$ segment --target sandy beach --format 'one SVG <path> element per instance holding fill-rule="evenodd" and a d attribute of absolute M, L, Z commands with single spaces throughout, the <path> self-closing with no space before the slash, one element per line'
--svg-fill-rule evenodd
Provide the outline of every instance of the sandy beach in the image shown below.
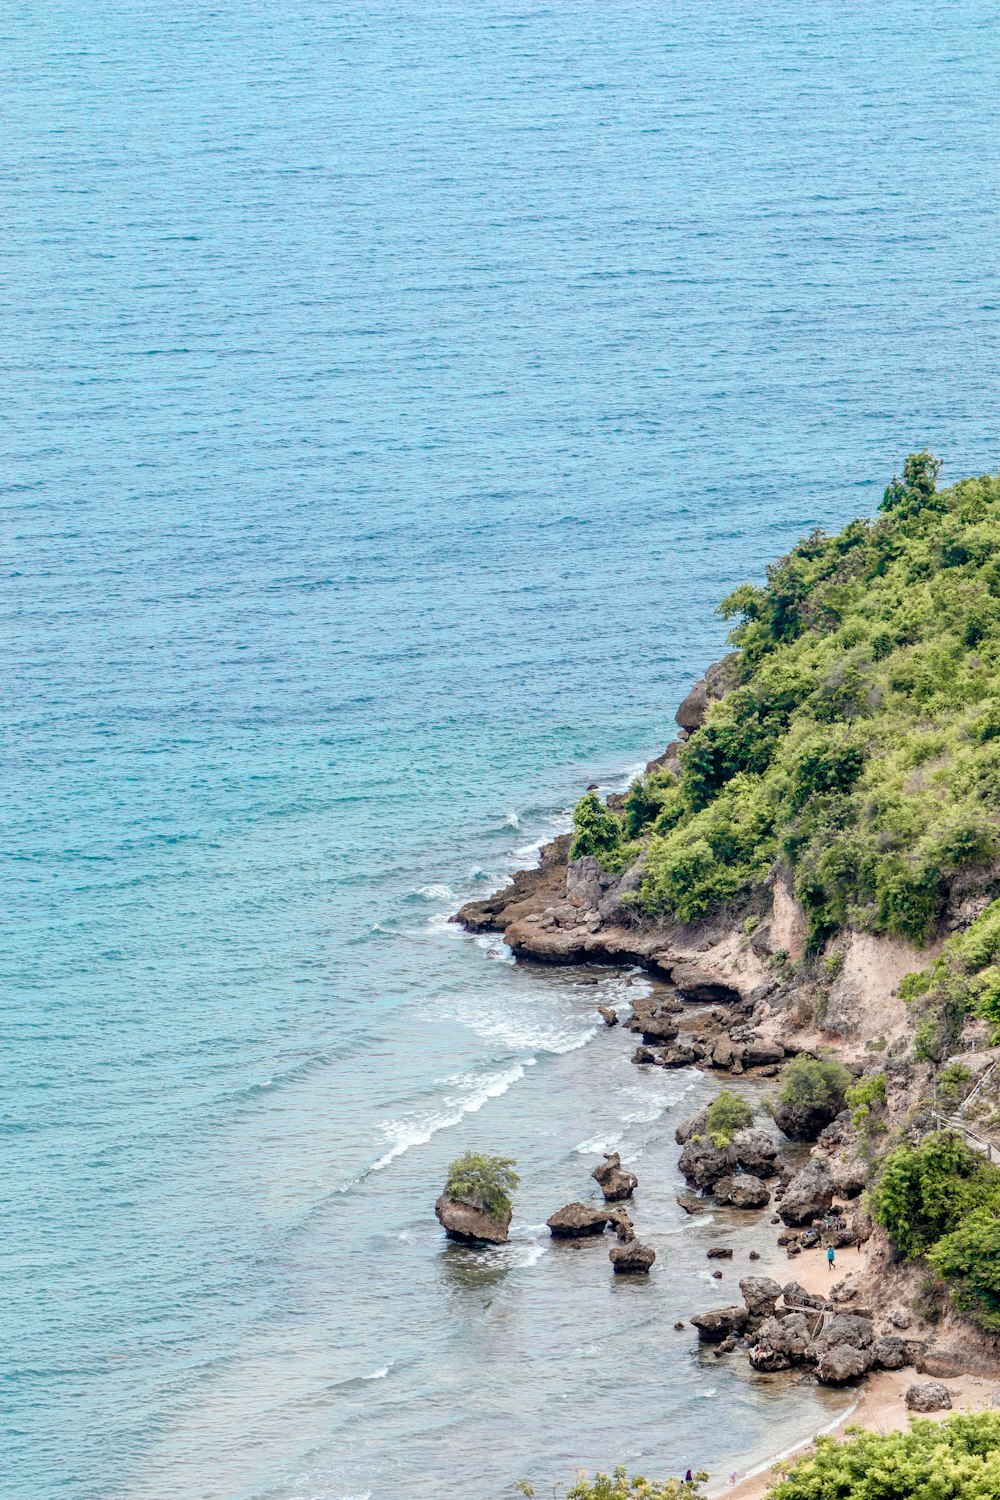
<path fill-rule="evenodd" d="M 746 1473 L 738 1471 L 735 1484 L 712 1480 L 706 1489 L 710 1496 L 730 1495 L 735 1500 L 761 1500 L 768 1488 L 796 1459 L 807 1453 L 815 1436 L 826 1434 L 840 1436 L 852 1426 L 883 1433 L 905 1428 L 910 1416 L 905 1405 L 905 1392 L 910 1385 L 928 1379 L 911 1368 L 894 1371 L 881 1370 L 867 1377 L 856 1389 L 856 1402 L 836 1421 L 795 1446 L 773 1455 L 766 1463 Z M 771 1253 L 762 1255 L 759 1269 L 781 1281 L 793 1279 L 811 1293 L 827 1295 L 830 1286 L 850 1271 L 864 1268 L 868 1256 L 852 1251 L 839 1251 L 832 1275 L 827 1265 L 825 1251 L 818 1248 L 789 1260 L 776 1245 Z M 952 1398 L 952 1410 L 928 1414 L 931 1420 L 940 1420 L 954 1412 L 971 1413 L 991 1405 L 991 1398 L 999 1383 L 982 1376 L 966 1375 L 942 1380 Z"/>

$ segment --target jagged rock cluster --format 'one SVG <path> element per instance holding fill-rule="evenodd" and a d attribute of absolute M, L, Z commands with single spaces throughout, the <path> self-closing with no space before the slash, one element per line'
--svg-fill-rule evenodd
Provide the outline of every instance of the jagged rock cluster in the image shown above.
<path fill-rule="evenodd" d="M 601 1235 L 609 1228 L 614 1230 L 619 1243 L 608 1252 L 615 1274 L 647 1274 L 656 1258 L 656 1251 L 638 1241 L 630 1215 L 623 1207 L 601 1209 L 575 1200 L 556 1212 L 546 1222 L 552 1236 L 558 1239 L 576 1239 Z M 601 1188 L 606 1204 L 618 1204 L 631 1198 L 639 1182 L 635 1174 L 622 1167 L 620 1155 L 606 1152 L 604 1162 L 593 1169 L 592 1176 Z"/>

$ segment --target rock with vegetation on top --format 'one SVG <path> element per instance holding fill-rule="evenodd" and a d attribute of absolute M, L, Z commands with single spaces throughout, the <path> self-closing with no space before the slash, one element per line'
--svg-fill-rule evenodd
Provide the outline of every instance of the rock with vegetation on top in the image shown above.
<path fill-rule="evenodd" d="M 945 1385 L 938 1381 L 929 1381 L 910 1385 L 905 1394 L 905 1403 L 908 1410 L 924 1413 L 951 1409 L 952 1405 L 950 1393 Z"/>
<path fill-rule="evenodd" d="M 776 1101 L 773 1105 L 773 1116 L 776 1126 L 791 1140 L 797 1142 L 811 1142 L 816 1140 L 824 1127 L 832 1121 L 838 1111 L 832 1106 L 815 1106 L 787 1105 Z"/>
<path fill-rule="evenodd" d="M 638 1185 L 638 1179 L 635 1174 L 622 1167 L 620 1153 L 605 1153 L 605 1161 L 593 1169 L 591 1175 L 600 1186 L 606 1202 L 619 1202 L 629 1199 Z"/>
<path fill-rule="evenodd" d="M 508 1241 L 511 1212 L 507 1211 L 501 1219 L 497 1219 L 478 1208 L 442 1194 L 435 1203 L 435 1214 L 444 1228 L 448 1238 L 460 1243 L 470 1244 L 480 1242 L 502 1244 Z"/>
<path fill-rule="evenodd" d="M 809 1162 L 795 1175 L 785 1189 L 778 1212 L 783 1222 L 789 1226 L 802 1226 L 828 1211 L 832 1203 L 834 1192 L 833 1180 L 828 1163 L 821 1158 L 811 1158 Z"/>
<path fill-rule="evenodd" d="M 577 1238 L 603 1234 L 609 1223 L 614 1223 L 614 1216 L 605 1209 L 598 1209 L 575 1200 L 552 1215 L 546 1222 L 553 1237 L 560 1238 Z"/>
<path fill-rule="evenodd" d="M 614 1246 L 608 1254 L 616 1274 L 647 1274 L 656 1258 L 655 1251 L 634 1238 L 630 1241 Z"/>
<path fill-rule="evenodd" d="M 739 1173 L 723 1177 L 714 1184 L 713 1192 L 717 1203 L 737 1208 L 756 1209 L 763 1207 L 770 1201 L 770 1192 L 764 1183 L 760 1178 L 748 1173 Z"/>

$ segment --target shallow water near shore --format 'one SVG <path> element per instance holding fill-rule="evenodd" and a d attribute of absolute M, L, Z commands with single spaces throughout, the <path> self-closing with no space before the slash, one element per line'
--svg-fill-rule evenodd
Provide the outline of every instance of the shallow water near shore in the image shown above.
<path fill-rule="evenodd" d="M 4 1283 L 0 1490 L 14 1500 L 189 1496 L 204 1500 L 334 1500 L 453 1494 L 500 1500 L 520 1476 L 545 1489 L 583 1463 L 729 1475 L 829 1420 L 846 1400 L 703 1355 L 674 1321 L 730 1295 L 759 1228 L 680 1213 L 673 1127 L 711 1084 L 630 1066 L 628 1039 L 596 1025 L 596 1001 L 628 1002 L 627 976 L 517 967 L 495 939 L 465 936 L 446 917 L 534 855 L 590 781 L 614 786 L 668 741 L 677 700 L 725 643 L 715 601 L 810 529 L 871 512 L 904 453 L 927 443 L 943 457 L 945 479 L 996 467 L 999 333 L 994 206 L 1000 156 L 988 75 L 1000 47 L 994 7 L 905 4 L 560 7 L 139 3 L 121 9 L 65 4 L 5 9 L 4 589 L 0 602 L 4 799 L 0 964 Z M 553 1246 L 543 1220 L 589 1184 L 601 1147 L 619 1148 L 641 1177 L 634 1219 L 659 1256 L 649 1283 L 613 1280 L 605 1244 Z M 448 1160 L 468 1146 L 513 1154 L 524 1178 L 510 1247 L 476 1253 L 445 1245 L 432 1212 Z M 725 1231 L 737 1249 L 718 1284 L 703 1253 Z"/>

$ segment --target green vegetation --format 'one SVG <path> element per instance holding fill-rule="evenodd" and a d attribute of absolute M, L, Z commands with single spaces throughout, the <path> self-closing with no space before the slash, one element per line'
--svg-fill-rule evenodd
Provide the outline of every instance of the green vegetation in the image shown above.
<path fill-rule="evenodd" d="M 939 1422 L 916 1420 L 903 1432 L 876 1433 L 850 1429 L 844 1439 L 816 1438 L 813 1452 L 793 1464 L 786 1478 L 769 1488 L 768 1500 L 906 1500 L 995 1500 L 1000 1493 L 1000 1413 L 991 1411 L 972 1415 L 954 1415 Z"/>
<path fill-rule="evenodd" d="M 598 1472 L 592 1481 L 586 1477 L 580 1477 L 566 1493 L 566 1500 L 689 1500 L 701 1494 L 701 1485 L 709 1478 L 706 1472 L 698 1472 L 690 1482 L 677 1479 L 662 1481 L 649 1481 L 641 1476 L 629 1476 L 625 1466 L 615 1467 L 611 1475 Z M 523 1496 L 532 1497 L 535 1493 L 533 1487 L 523 1481 L 514 1486 Z"/>
<path fill-rule="evenodd" d="M 641 912 L 697 920 L 714 908 L 745 901 L 778 861 L 790 872 L 814 950 L 845 925 L 923 942 L 931 936 L 955 882 L 990 864 L 1000 847 L 1000 477 L 983 476 L 937 490 L 938 462 L 925 451 L 907 458 L 902 475 L 888 486 L 876 521 L 855 520 L 833 538 L 815 531 L 769 569 L 765 586 L 742 585 L 720 606 L 720 613 L 737 621 L 730 640 L 739 650 L 729 669 L 735 684 L 681 749 L 679 779 L 661 770 L 633 787 L 621 816 L 606 809 L 589 793 L 578 809 L 575 851 L 593 853 L 608 869 L 622 869 L 645 849 L 646 879 L 631 899 Z M 992 974 L 971 986 L 974 998 L 1000 1023 L 1000 968 L 984 962 Z M 1000 942 L 999 910 L 992 916 Z"/>
<path fill-rule="evenodd" d="M 802 1052 L 785 1066 L 781 1072 L 777 1096 L 780 1103 L 789 1107 L 838 1110 L 844 1106 L 846 1091 L 852 1082 L 853 1076 L 843 1063 L 834 1058 L 813 1058 Z"/>
<path fill-rule="evenodd" d="M 911 1259 L 923 1254 L 948 1286 L 954 1304 L 989 1331 L 1000 1331 L 1000 1169 L 971 1149 L 954 1133 L 938 1132 L 925 1137 L 917 1147 L 901 1145 L 886 1155 L 878 1181 L 869 1196 L 873 1216 L 887 1231 L 900 1253 Z"/>
<path fill-rule="evenodd" d="M 511 1194 L 519 1187 L 520 1179 L 514 1168 L 516 1164 L 513 1159 L 467 1152 L 450 1164 L 444 1195 L 481 1210 L 496 1220 L 504 1220 L 511 1211 Z"/>
<path fill-rule="evenodd" d="M 852 1112 L 854 1125 L 869 1132 L 881 1128 L 876 1117 L 884 1111 L 886 1104 L 886 1074 L 882 1072 L 865 1074 L 857 1083 L 847 1088 L 845 1095 L 845 1102 Z"/>
<path fill-rule="evenodd" d="M 994 901 L 968 928 L 949 939 L 934 964 L 905 978 L 900 991 L 904 999 L 919 1006 L 924 1013 L 917 1030 L 916 1045 L 918 1056 L 940 1059 L 956 1036 L 963 1016 L 969 1014 L 983 1016 L 990 1024 L 994 1040 L 1000 1040 L 1000 901 Z"/>
<path fill-rule="evenodd" d="M 710 1141 L 720 1149 L 728 1146 L 737 1132 L 753 1125 L 754 1111 L 750 1104 L 724 1087 L 718 1094 L 709 1108 L 707 1118 L 707 1129 Z"/>

